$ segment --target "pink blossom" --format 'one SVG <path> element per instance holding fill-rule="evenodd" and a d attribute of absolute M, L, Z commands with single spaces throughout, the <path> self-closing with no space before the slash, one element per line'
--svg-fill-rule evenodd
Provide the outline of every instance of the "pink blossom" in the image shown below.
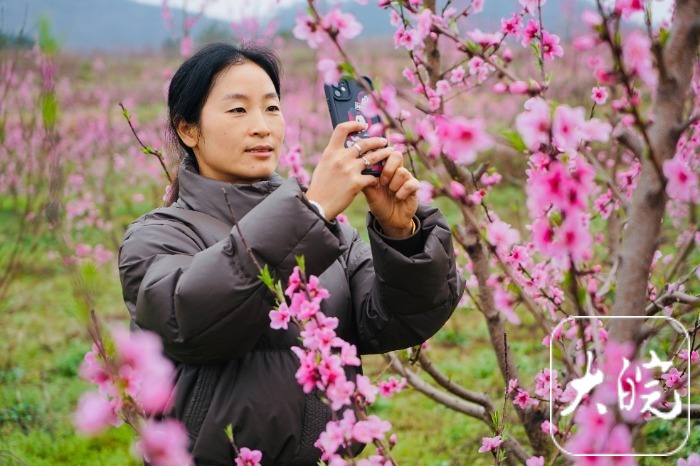
<path fill-rule="evenodd" d="M 477 152 L 490 148 L 493 144 L 493 138 L 486 133 L 484 121 L 480 119 L 469 120 L 462 117 L 449 118 L 445 117 L 441 117 L 436 122 L 436 135 L 443 143 L 443 149 L 448 157 L 456 163 L 463 164 L 471 164 L 476 160 Z"/>
<path fill-rule="evenodd" d="M 666 192 L 669 197 L 680 202 L 697 203 L 700 199 L 700 188 L 698 184 L 698 178 L 697 171 L 692 169 L 687 162 L 683 161 L 679 153 L 671 159 L 663 162 L 663 172 L 667 179 Z"/>
<path fill-rule="evenodd" d="M 651 51 L 651 42 L 647 35 L 639 32 L 633 31 L 626 38 L 623 42 L 623 60 L 628 69 L 637 75 L 651 88 L 655 87 L 657 79 L 653 67 L 653 61 Z"/>
<path fill-rule="evenodd" d="M 527 101 L 525 105 L 526 111 L 518 115 L 515 122 L 516 129 L 520 133 L 527 148 L 533 151 L 538 150 L 541 144 L 547 144 L 549 140 L 550 118 L 550 110 L 548 104 L 542 98 L 536 97 Z"/>
<path fill-rule="evenodd" d="M 410 51 L 414 50 L 415 47 L 423 43 L 418 32 L 414 29 L 408 29 L 401 27 L 395 32 L 394 37 L 394 44 L 395 48 L 403 47 Z"/>
<path fill-rule="evenodd" d="M 628 19 L 632 14 L 636 12 L 640 12 L 644 11 L 644 4 L 643 0 L 616 0 L 615 6 L 615 10 L 617 13 L 621 13 L 624 19 Z"/>
<path fill-rule="evenodd" d="M 74 423 L 78 431 L 85 435 L 91 436 L 99 434 L 111 425 L 119 425 L 119 420 L 114 410 L 113 404 L 102 395 L 94 392 L 89 392 L 82 395 L 79 400 L 77 408 L 74 414 Z"/>
<path fill-rule="evenodd" d="M 405 387 L 407 383 L 405 378 L 398 380 L 392 376 L 388 381 L 380 381 L 378 385 L 379 391 L 381 396 L 387 398 L 391 397 L 397 392 L 401 390 Z"/>
<path fill-rule="evenodd" d="M 669 388 L 676 388 L 681 396 L 685 396 L 687 392 L 685 388 L 686 384 L 685 383 L 686 375 L 681 373 L 673 366 L 666 374 L 662 374 L 661 377 L 665 382 L 665 386 Z"/>
<path fill-rule="evenodd" d="M 378 93 L 378 99 L 382 104 L 389 117 L 393 118 L 397 118 L 401 111 L 400 105 L 398 104 L 397 97 L 397 93 L 396 89 L 392 86 L 386 84 Z"/>
<path fill-rule="evenodd" d="M 677 466 L 700 466 L 700 454 L 696 453 L 692 453 L 687 459 L 680 458 L 677 463 Z"/>
<path fill-rule="evenodd" d="M 482 203 L 483 198 L 486 194 L 486 190 L 482 189 L 477 191 L 472 194 L 467 196 L 467 203 L 470 205 L 478 205 Z"/>
<path fill-rule="evenodd" d="M 608 98 L 608 93 L 606 87 L 594 87 L 592 90 L 591 97 L 595 102 L 596 104 L 601 105 L 605 104 Z"/>
<path fill-rule="evenodd" d="M 697 350 L 693 350 L 690 354 L 690 362 L 693 363 L 698 363 L 700 360 L 700 355 Z M 679 358 L 684 360 L 688 360 L 689 358 L 689 354 L 687 349 L 683 349 L 678 355 Z"/>
<path fill-rule="evenodd" d="M 315 49 L 324 41 L 325 37 L 324 31 L 308 17 L 301 15 L 296 18 L 296 24 L 292 31 L 295 38 L 307 42 L 310 48 Z"/>
<path fill-rule="evenodd" d="M 600 39 L 598 35 L 594 34 L 587 34 L 576 37 L 573 41 L 572 45 L 576 51 L 584 51 L 589 50 L 595 47 L 600 43 Z"/>
<path fill-rule="evenodd" d="M 464 198 L 466 195 L 466 189 L 462 183 L 452 180 L 454 181 L 450 181 L 449 190 L 450 196 L 454 199 L 458 200 Z"/>
<path fill-rule="evenodd" d="M 367 404 L 372 404 L 376 399 L 377 394 L 379 393 L 379 389 L 372 384 L 369 377 L 359 374 L 358 373 L 356 382 L 358 393 L 363 396 Z"/>
<path fill-rule="evenodd" d="M 345 442 L 345 433 L 337 421 L 332 421 L 327 423 L 326 428 L 320 435 L 314 445 L 322 451 L 321 459 L 326 460 L 330 458 Z"/>
<path fill-rule="evenodd" d="M 79 374 L 83 379 L 96 384 L 102 388 L 111 382 L 111 377 L 105 368 L 97 347 L 93 342 L 92 350 L 85 355 L 84 360 L 79 369 Z"/>
<path fill-rule="evenodd" d="M 494 68 L 484 60 L 477 56 L 476 56 L 469 59 L 468 66 L 470 75 L 477 77 L 477 83 L 482 83 L 487 79 L 490 72 L 494 71 Z"/>
<path fill-rule="evenodd" d="M 585 125 L 585 114 L 582 107 L 572 108 L 565 105 L 561 105 L 555 110 L 554 119 L 552 127 L 553 142 L 560 150 L 565 151 L 576 150 L 581 140 L 582 134 L 581 128 Z"/>
<path fill-rule="evenodd" d="M 262 452 L 255 450 L 251 450 L 245 446 L 240 449 L 238 457 L 235 458 L 235 466 L 259 466 L 262 459 Z"/>
<path fill-rule="evenodd" d="M 584 23 L 590 27 L 594 27 L 602 24 L 602 19 L 599 13 L 593 10 L 587 9 L 581 14 L 581 18 Z"/>
<path fill-rule="evenodd" d="M 507 392 L 509 394 L 518 387 L 518 380 L 516 379 L 510 379 L 508 383 L 508 387 Z"/>
<path fill-rule="evenodd" d="M 477 452 L 482 453 L 494 450 L 500 446 L 503 443 L 500 435 L 491 438 L 485 437 L 482 438 L 482 445 Z"/>
<path fill-rule="evenodd" d="M 588 228 L 587 221 L 582 221 L 582 216 L 569 216 L 564 222 L 557 232 L 558 241 L 555 243 L 556 249 L 553 257 L 566 258 L 568 264 L 568 257 L 571 257 L 575 262 L 579 262 L 592 259 L 593 253 L 592 249 L 593 245 L 593 239 Z"/>
<path fill-rule="evenodd" d="M 535 38 L 539 36 L 539 30 L 540 32 L 539 24 L 531 19 L 529 19 L 524 29 L 521 30 L 522 38 L 521 43 L 524 47 L 529 45 Z"/>
<path fill-rule="evenodd" d="M 379 440 L 383 439 L 385 432 L 391 429 L 391 424 L 387 421 L 382 420 L 375 415 L 369 415 L 367 419 L 356 423 L 352 430 L 353 438 L 359 442 L 367 444 L 376 439 Z"/>
<path fill-rule="evenodd" d="M 140 432 L 140 439 L 136 444 L 136 450 L 143 456 L 144 460 L 155 466 L 188 466 L 194 464 L 189 453 L 189 437 L 183 425 L 179 422 L 173 419 L 165 419 L 159 422 L 152 419 L 148 419 Z"/>
<path fill-rule="evenodd" d="M 485 48 L 492 45 L 498 45 L 503 37 L 502 33 L 484 33 L 479 28 L 467 32 L 467 36 L 475 42 Z"/>
<path fill-rule="evenodd" d="M 535 377 L 536 385 L 535 394 L 542 397 L 549 397 L 550 389 L 550 385 L 555 393 L 556 393 L 559 388 L 559 384 L 557 382 L 557 371 L 555 370 L 551 371 L 547 368 L 543 368 Z"/>
<path fill-rule="evenodd" d="M 590 120 L 584 122 L 584 125 L 580 128 L 582 140 L 587 141 L 594 141 L 607 142 L 609 139 L 612 132 L 612 126 L 608 123 L 592 117 Z"/>
<path fill-rule="evenodd" d="M 420 182 L 420 186 L 417 193 L 418 201 L 423 204 L 428 204 L 433 201 L 434 193 L 434 189 L 431 183 L 422 179 Z"/>
<path fill-rule="evenodd" d="M 490 244 L 494 245 L 498 249 L 504 252 L 508 252 L 511 246 L 520 241 L 520 235 L 518 231 L 514 229 L 508 224 L 499 220 L 495 220 L 495 221 L 487 225 L 487 233 L 486 237 Z"/>
<path fill-rule="evenodd" d="M 508 85 L 502 82 L 498 82 L 493 85 L 491 89 L 493 93 L 498 94 L 503 94 L 508 91 Z"/>
<path fill-rule="evenodd" d="M 551 34 L 547 31 L 543 29 L 542 32 L 542 44 L 543 52 L 545 60 L 549 61 L 553 60 L 555 56 L 560 58 L 564 53 L 563 48 L 559 45 L 560 39 L 557 35 Z"/>
<path fill-rule="evenodd" d="M 530 87 L 528 83 L 524 81 L 519 80 L 513 82 L 508 85 L 508 90 L 511 94 L 518 95 L 523 95 L 529 93 Z"/>
<path fill-rule="evenodd" d="M 451 89 L 449 82 L 446 80 L 441 80 L 436 83 L 436 91 L 438 95 L 443 96 L 449 93 Z"/>
<path fill-rule="evenodd" d="M 320 286 L 320 280 L 317 276 L 311 275 L 308 279 L 306 287 L 306 291 L 312 299 L 316 302 L 330 297 L 329 291 Z"/>
<path fill-rule="evenodd" d="M 541 426 L 541 430 L 546 433 L 549 434 L 553 435 L 558 433 L 559 429 L 556 425 L 551 423 L 547 420 L 546 420 L 542 422 Z"/>
<path fill-rule="evenodd" d="M 273 329 L 288 329 L 288 323 L 291 318 L 286 304 L 281 304 L 278 310 L 273 310 L 269 312 L 269 316 L 271 321 L 270 327 Z"/>
<path fill-rule="evenodd" d="M 182 57 L 186 57 L 190 55 L 192 52 L 193 44 L 193 40 L 191 36 L 187 36 L 182 38 L 180 45 L 180 54 Z"/>
<path fill-rule="evenodd" d="M 530 396 L 528 392 L 520 389 L 518 389 L 518 392 L 514 398 L 512 402 L 521 408 L 521 409 L 525 409 L 530 402 L 532 401 Z"/>
<path fill-rule="evenodd" d="M 543 6 L 546 2 L 546 0 L 518 0 L 518 1 L 528 12 L 533 13 L 537 11 L 538 5 Z"/>
<path fill-rule="evenodd" d="M 626 424 L 619 424 L 615 426 L 607 437 L 607 442 L 602 452 L 613 455 L 628 455 L 634 453 L 632 442 L 632 437 Z M 636 458 L 629 456 L 616 456 L 615 464 L 621 466 L 636 466 L 637 464 Z"/>
<path fill-rule="evenodd" d="M 326 390 L 326 395 L 331 403 L 331 408 L 335 411 L 340 410 L 343 406 L 350 405 L 351 401 L 350 397 L 354 393 L 355 387 L 355 383 L 345 380 L 343 376 L 340 380 L 335 380 L 333 383 L 329 384 Z"/>
<path fill-rule="evenodd" d="M 532 457 L 526 460 L 526 466 L 544 466 L 545 462 L 545 460 L 543 456 L 538 456 L 540 457 Z"/>
<path fill-rule="evenodd" d="M 361 360 L 357 356 L 357 347 L 341 340 L 342 341 L 340 358 L 343 365 L 348 366 L 361 366 Z"/>
<path fill-rule="evenodd" d="M 463 82 L 466 75 L 466 70 L 461 66 L 459 66 L 451 71 L 450 74 L 450 81 L 455 84 Z"/>
<path fill-rule="evenodd" d="M 317 67 L 318 71 L 323 75 L 324 83 L 329 84 L 336 84 L 340 79 L 340 73 L 339 68 L 337 64 L 334 60 L 330 59 L 323 59 L 318 62 Z"/>
<path fill-rule="evenodd" d="M 339 8 L 334 8 L 324 17 L 323 16 L 321 24 L 331 33 L 337 32 L 338 36 L 348 39 L 352 39 L 360 34 L 363 28 L 361 23 L 357 22 L 355 18 L 352 14 L 342 12 Z"/>
<path fill-rule="evenodd" d="M 522 20 L 521 16 L 512 13 L 510 18 L 507 19 L 503 18 L 501 20 L 501 32 L 505 35 L 512 35 L 518 37 L 520 33 L 520 29 L 522 28 Z"/>
<path fill-rule="evenodd" d="M 296 347 L 292 347 L 291 349 L 297 356 L 300 360 L 300 366 L 295 375 L 297 382 L 301 385 L 304 392 L 306 393 L 310 393 L 320 380 L 320 377 L 317 368 L 314 353 L 306 352 L 300 348 Z"/>

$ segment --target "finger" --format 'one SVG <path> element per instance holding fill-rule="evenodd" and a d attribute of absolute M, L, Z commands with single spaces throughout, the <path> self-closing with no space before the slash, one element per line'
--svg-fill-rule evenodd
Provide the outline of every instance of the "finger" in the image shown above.
<path fill-rule="evenodd" d="M 382 161 L 389 157 L 394 150 L 393 147 L 389 147 L 381 149 L 364 153 L 361 157 L 359 155 L 357 158 L 364 163 L 364 159 L 363 161 L 362 158 L 366 159 L 369 163 L 372 166 Z"/>
<path fill-rule="evenodd" d="M 388 186 L 389 192 L 397 193 L 402 186 L 408 181 L 412 178 L 412 174 L 404 167 L 399 167 L 395 172 Z"/>
<path fill-rule="evenodd" d="M 350 133 L 361 131 L 367 128 L 367 124 L 352 120 L 350 121 L 344 122 L 337 125 L 334 130 L 329 141 L 329 146 L 341 148 L 344 147 L 345 141 Z"/>
<path fill-rule="evenodd" d="M 356 143 L 360 148 L 361 155 L 366 155 L 367 152 L 384 148 L 386 148 L 388 142 L 385 138 L 381 137 L 372 137 L 370 138 L 363 138 L 357 141 Z M 354 150 L 358 150 L 351 146 L 350 148 Z"/>
<path fill-rule="evenodd" d="M 415 178 L 411 178 L 406 181 L 398 190 L 395 195 L 395 198 L 399 201 L 403 201 L 407 199 L 412 195 L 416 195 L 417 192 L 420 186 L 420 182 Z"/>
<path fill-rule="evenodd" d="M 365 191 L 365 188 L 378 186 L 379 182 L 378 178 L 372 175 L 361 175 L 361 180 L 362 186 L 361 190 Z"/>
<path fill-rule="evenodd" d="M 393 180 L 395 176 L 398 169 L 403 167 L 403 157 L 400 152 L 393 151 L 386 160 L 380 179 L 380 183 L 383 185 L 389 185 L 389 189 L 392 190 L 391 185 L 394 184 Z M 400 185 L 396 186 L 395 184 L 396 188 L 392 191 L 395 191 Z"/>

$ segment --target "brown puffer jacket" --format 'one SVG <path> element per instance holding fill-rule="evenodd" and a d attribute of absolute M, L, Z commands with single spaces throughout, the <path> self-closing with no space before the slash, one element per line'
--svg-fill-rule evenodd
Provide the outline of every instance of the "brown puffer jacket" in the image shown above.
<path fill-rule="evenodd" d="M 177 381 L 172 415 L 183 421 L 191 438 L 196 465 L 233 465 L 234 454 L 223 430 L 232 423 L 236 445 L 263 451 L 263 465 L 316 465 L 321 452 L 312 445 L 332 415 L 316 394 L 305 395 L 295 379 L 299 361 L 289 348 L 298 344 L 298 330 L 290 326 L 289 331 L 271 329 L 268 313 L 273 307 L 272 295 L 257 277 L 260 273 L 249 255 L 232 218 L 222 190 L 226 190 L 245 241 L 261 264 L 268 264 L 275 278 L 286 282 L 296 263 L 295 256 L 304 256 L 307 274 L 320 276 L 320 284 L 331 292 L 321 307 L 325 314 L 339 318 L 338 335 L 357 346 L 360 354 L 379 353 L 420 344 L 440 329 L 454 310 L 464 289 L 464 279 L 456 274 L 451 234 L 445 219 L 435 207 L 420 206 L 416 216 L 418 231 L 406 240 L 391 240 L 378 233 L 371 213 L 368 217 L 369 244 L 363 242 L 352 226 L 324 221 L 308 203 L 298 182 L 275 176 L 253 185 L 232 185 L 200 176 L 192 166 L 185 163 L 180 171 L 180 198 L 173 206 L 154 210 L 135 221 L 128 229 L 119 251 L 119 267 L 124 299 L 131 315 L 132 327 L 150 330 L 162 336 L 166 354 L 177 364 Z M 349 368 L 348 380 L 354 380 L 360 368 Z"/>

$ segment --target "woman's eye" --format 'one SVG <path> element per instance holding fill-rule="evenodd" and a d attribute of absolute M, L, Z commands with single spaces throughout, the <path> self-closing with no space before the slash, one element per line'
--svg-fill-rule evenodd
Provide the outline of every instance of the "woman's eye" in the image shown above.
<path fill-rule="evenodd" d="M 276 105 L 273 105 L 268 107 L 268 111 L 280 111 L 280 107 Z"/>
<path fill-rule="evenodd" d="M 245 113 L 245 109 L 242 107 L 236 107 L 238 108 L 234 108 L 230 110 L 229 109 L 229 113 Z"/>

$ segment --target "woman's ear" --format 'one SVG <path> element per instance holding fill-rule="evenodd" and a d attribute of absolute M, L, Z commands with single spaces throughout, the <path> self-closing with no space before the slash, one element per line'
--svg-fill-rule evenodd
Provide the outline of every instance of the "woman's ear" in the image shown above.
<path fill-rule="evenodd" d="M 177 132 L 179 136 L 186 146 L 193 148 L 197 146 L 199 139 L 199 130 L 197 125 L 186 122 L 184 119 L 179 119 L 176 124 Z"/>

